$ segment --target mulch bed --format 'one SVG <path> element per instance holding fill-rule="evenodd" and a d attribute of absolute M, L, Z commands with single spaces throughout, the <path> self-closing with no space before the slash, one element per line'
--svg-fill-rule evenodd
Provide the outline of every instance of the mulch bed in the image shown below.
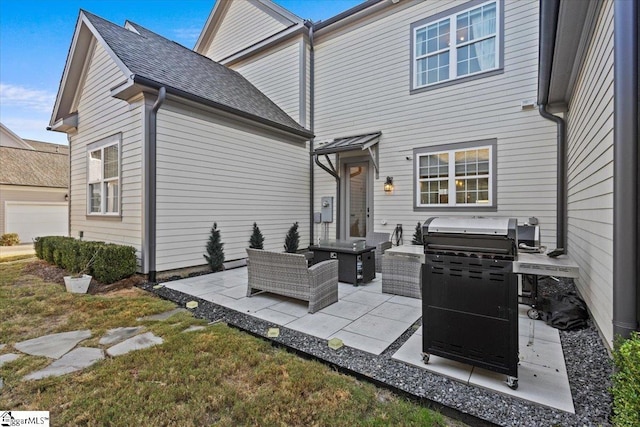
<path fill-rule="evenodd" d="M 40 260 L 35 260 L 27 264 L 24 268 L 24 273 L 36 276 L 47 282 L 60 284 L 64 287 L 64 281 L 63 277 L 70 275 L 67 271 L 54 265 L 50 265 L 46 261 Z M 106 285 L 99 282 L 94 278 L 91 282 L 88 292 L 90 294 L 103 294 L 123 289 L 129 289 L 140 285 L 146 282 L 146 278 L 140 274 L 134 274 L 134 275 L 111 284 Z"/>

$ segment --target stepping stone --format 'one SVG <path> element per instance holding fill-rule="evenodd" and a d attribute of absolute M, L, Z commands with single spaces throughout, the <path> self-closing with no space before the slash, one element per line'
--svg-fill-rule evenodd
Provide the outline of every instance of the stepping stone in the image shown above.
<path fill-rule="evenodd" d="M 163 339 L 154 335 L 151 331 L 143 334 L 130 338 L 106 350 L 108 355 L 113 357 L 122 355 L 135 350 L 139 350 L 154 346 L 163 343 Z"/>
<path fill-rule="evenodd" d="M 84 347 L 80 347 L 71 351 L 47 367 L 43 369 L 29 374 L 24 377 L 24 380 L 40 379 L 51 376 L 59 376 L 78 371 L 90 366 L 100 360 L 104 359 L 104 354 L 101 349 Z"/>
<path fill-rule="evenodd" d="M 12 353 L 10 353 L 6 354 L 0 355 L 0 367 L 1 367 L 6 363 L 8 363 L 17 359 L 21 356 L 20 355 Z"/>
<path fill-rule="evenodd" d="M 99 344 L 102 345 L 109 345 L 117 343 L 123 341 L 132 337 L 144 330 L 144 327 L 122 327 L 108 330 L 106 334 L 100 339 Z"/>
<path fill-rule="evenodd" d="M 189 327 L 183 331 L 181 332 L 185 333 L 190 332 L 202 330 L 207 328 L 204 326 L 200 326 L 194 325 Z"/>
<path fill-rule="evenodd" d="M 179 313 L 184 312 L 189 312 L 189 310 L 182 308 L 177 308 L 163 313 L 152 315 L 136 319 L 139 321 L 162 321 L 166 320 L 172 316 Z"/>
<path fill-rule="evenodd" d="M 92 335 L 90 330 L 75 331 L 52 334 L 20 342 L 15 344 L 15 349 L 27 354 L 37 356 L 43 356 L 55 359 L 58 359 L 71 350 L 80 342 L 91 337 Z"/>

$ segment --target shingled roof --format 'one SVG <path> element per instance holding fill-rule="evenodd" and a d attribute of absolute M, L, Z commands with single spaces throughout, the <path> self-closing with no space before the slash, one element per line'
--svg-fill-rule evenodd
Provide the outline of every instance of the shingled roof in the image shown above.
<path fill-rule="evenodd" d="M 69 158 L 67 154 L 43 151 L 39 151 L 39 147 L 34 147 L 36 150 L 32 150 L 10 147 L 0 147 L 0 184 L 44 187 L 67 188 L 69 180 Z"/>
<path fill-rule="evenodd" d="M 313 137 L 312 133 L 299 124 L 239 73 L 191 50 L 131 22 L 127 22 L 127 28 L 118 26 L 86 11 L 81 11 L 107 45 L 133 75 L 134 82 L 157 87 L 165 87 L 167 92 L 190 98 L 258 121 L 309 138 Z"/>

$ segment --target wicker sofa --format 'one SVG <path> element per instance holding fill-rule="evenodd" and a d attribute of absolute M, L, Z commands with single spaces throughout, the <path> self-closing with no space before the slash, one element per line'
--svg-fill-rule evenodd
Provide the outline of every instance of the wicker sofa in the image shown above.
<path fill-rule="evenodd" d="M 247 295 L 249 297 L 260 291 L 273 293 L 307 301 L 309 302 L 309 313 L 313 313 L 338 301 L 338 260 L 323 261 L 308 268 L 306 257 L 302 254 L 281 253 L 255 249 L 247 249 L 248 284 Z"/>

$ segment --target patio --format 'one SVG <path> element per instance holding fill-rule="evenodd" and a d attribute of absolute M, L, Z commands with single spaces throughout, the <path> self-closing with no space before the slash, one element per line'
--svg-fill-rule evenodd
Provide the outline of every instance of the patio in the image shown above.
<path fill-rule="evenodd" d="M 389 351 L 391 359 L 451 379 L 468 386 L 478 387 L 572 414 L 575 412 L 563 351 L 558 331 L 541 322 L 530 320 L 526 315 L 527 306 L 521 306 L 519 324 L 520 359 L 519 370 L 519 387 L 515 391 L 506 386 L 504 376 L 483 369 L 432 356 L 428 365 L 423 363 L 421 353 L 421 301 L 417 299 L 381 293 L 381 275 L 366 285 L 355 287 L 351 284 L 339 283 L 339 301 L 313 314 L 308 314 L 306 302 L 267 293 L 246 297 L 247 281 L 247 268 L 239 268 L 222 272 L 166 282 L 165 287 L 267 322 L 271 326 L 279 326 L 324 340 L 339 338 L 349 347 L 374 355 L 380 355 L 404 335 L 400 347 Z"/>

